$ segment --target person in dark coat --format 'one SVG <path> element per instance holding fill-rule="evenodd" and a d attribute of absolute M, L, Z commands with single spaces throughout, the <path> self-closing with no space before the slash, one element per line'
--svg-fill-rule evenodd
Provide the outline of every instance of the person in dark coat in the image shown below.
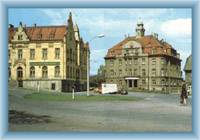
<path fill-rule="evenodd" d="M 183 83 L 180 97 L 181 101 L 179 102 L 182 104 L 186 104 L 186 99 L 188 98 L 187 93 L 186 85 L 187 84 Z"/>

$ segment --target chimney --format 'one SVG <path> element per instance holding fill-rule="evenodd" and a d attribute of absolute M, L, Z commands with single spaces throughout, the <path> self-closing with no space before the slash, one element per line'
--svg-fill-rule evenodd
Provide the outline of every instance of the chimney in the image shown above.
<path fill-rule="evenodd" d="M 157 40 L 158 38 L 158 34 L 157 33 L 153 33 L 153 38 L 154 36 Z"/>

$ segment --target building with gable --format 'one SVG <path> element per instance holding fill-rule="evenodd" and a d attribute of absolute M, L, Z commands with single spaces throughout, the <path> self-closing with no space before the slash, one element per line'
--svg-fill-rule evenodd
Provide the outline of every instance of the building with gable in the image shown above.
<path fill-rule="evenodd" d="M 53 26 L 38 26 L 35 24 L 34 26 L 30 27 L 23 26 L 21 22 L 17 28 L 12 25 L 8 28 L 8 53 L 9 65 L 8 69 L 9 73 L 9 82 L 14 82 L 20 87 L 37 89 L 38 88 L 48 90 L 62 91 L 64 92 L 72 90 L 72 86 L 76 85 L 75 86 L 77 91 L 86 90 L 87 66 L 87 55 L 89 51 L 89 44 L 84 42 L 80 35 L 78 25 L 73 23 L 72 14 L 70 13 L 67 21 L 67 25 Z"/>

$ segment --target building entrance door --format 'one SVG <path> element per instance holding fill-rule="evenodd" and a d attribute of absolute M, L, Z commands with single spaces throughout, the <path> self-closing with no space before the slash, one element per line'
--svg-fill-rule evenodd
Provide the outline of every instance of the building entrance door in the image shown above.
<path fill-rule="evenodd" d="M 23 87 L 23 79 L 22 81 L 23 77 L 23 71 L 22 67 L 18 67 L 17 70 L 17 75 L 18 83 L 18 87 Z"/>
<path fill-rule="evenodd" d="M 138 83 L 137 80 L 134 80 L 134 87 L 138 87 Z"/>
<path fill-rule="evenodd" d="M 23 87 L 23 81 L 22 80 L 18 80 L 18 87 Z"/>
<path fill-rule="evenodd" d="M 56 86 L 55 83 L 52 83 L 51 86 L 51 90 L 55 90 Z"/>
<path fill-rule="evenodd" d="M 132 80 L 128 80 L 128 87 L 131 88 L 132 88 Z"/>

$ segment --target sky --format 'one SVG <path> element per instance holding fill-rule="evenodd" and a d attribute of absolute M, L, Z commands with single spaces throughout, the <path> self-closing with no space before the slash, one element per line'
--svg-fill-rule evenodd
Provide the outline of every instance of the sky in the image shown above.
<path fill-rule="evenodd" d="M 8 11 L 8 23 L 14 25 L 15 27 L 18 26 L 20 21 L 27 26 L 32 26 L 36 23 L 38 26 L 43 25 L 66 25 L 69 13 L 72 12 L 73 22 L 79 26 L 80 33 L 84 41 L 88 41 L 90 45 L 91 56 L 90 65 L 91 63 L 90 74 L 92 75 L 96 74 L 99 66 L 105 63 L 104 58 L 109 48 L 110 48 L 121 41 L 127 36 L 136 36 L 135 30 L 136 24 L 139 19 L 143 20 L 145 31 L 145 35 L 149 35 L 153 33 L 158 33 L 158 38 L 163 39 L 170 44 L 178 51 L 182 60 L 181 67 L 183 71 L 186 59 L 192 52 L 192 9 L 178 8 L 173 9 L 165 8 L 160 9 L 156 8 L 150 8 L 152 9 L 144 8 L 132 8 L 120 9 L 116 8 L 106 9 L 98 8 L 94 9 L 90 8 L 89 9 L 81 8 L 77 9 L 75 8 L 71 9 L 67 8 L 63 9 L 59 8 L 60 9 L 50 8 L 52 9 L 42 8 L 28 8 L 24 9 L 20 8 L 9 8 Z M 91 40 L 91 39 L 100 34 L 104 34 L 105 37 Z"/>

